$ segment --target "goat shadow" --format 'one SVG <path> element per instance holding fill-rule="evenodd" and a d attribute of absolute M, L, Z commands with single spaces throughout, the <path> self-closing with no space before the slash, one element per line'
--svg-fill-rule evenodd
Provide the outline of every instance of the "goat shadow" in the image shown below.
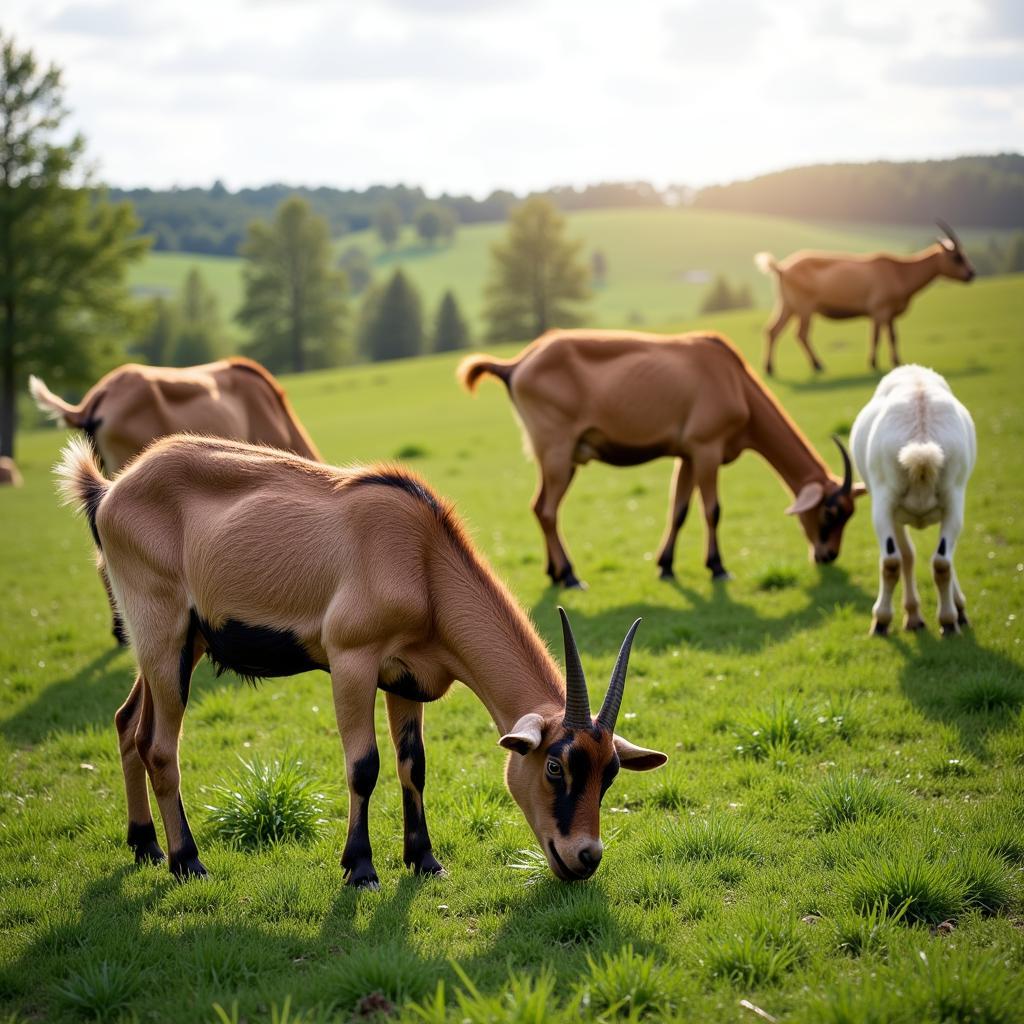
<path fill-rule="evenodd" d="M 709 589 L 695 589 L 675 580 L 662 585 L 687 600 L 689 608 L 637 601 L 591 613 L 581 609 L 567 608 L 579 647 L 585 654 L 616 652 L 628 627 L 635 618 L 643 618 L 642 646 L 658 653 L 683 643 L 700 650 L 752 653 L 785 639 L 792 634 L 818 625 L 832 615 L 837 605 L 852 606 L 857 613 L 869 614 L 873 598 L 852 582 L 847 571 L 837 565 L 815 567 L 811 585 L 801 588 L 805 600 L 801 605 L 776 616 L 764 615 L 758 604 L 736 601 L 732 595 L 736 580 L 711 583 Z M 559 648 L 560 627 L 556 607 L 571 603 L 558 588 L 548 587 L 530 610 L 542 633 Z M 772 591 L 766 591 L 763 596 L 765 606 L 772 600 Z"/>
<path fill-rule="evenodd" d="M 874 371 L 835 377 L 819 374 L 809 378 L 788 380 L 776 376 L 771 380 L 783 384 L 795 392 L 825 392 L 859 387 L 874 386 L 895 367 L 887 366 Z M 988 375 L 993 371 L 990 366 L 973 363 L 968 366 L 943 372 L 943 376 L 949 380 Z"/>

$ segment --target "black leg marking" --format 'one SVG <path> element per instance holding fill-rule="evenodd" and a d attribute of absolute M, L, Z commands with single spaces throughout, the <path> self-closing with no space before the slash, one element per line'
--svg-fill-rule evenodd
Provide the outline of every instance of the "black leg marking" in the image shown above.
<path fill-rule="evenodd" d="M 892 537 L 888 537 L 886 540 L 886 555 L 891 556 L 895 554 L 895 546 L 894 541 Z"/>
<path fill-rule="evenodd" d="M 670 580 L 675 578 L 673 567 L 676 536 L 673 536 L 671 543 L 658 563 L 660 571 L 660 578 L 664 580 Z M 673 522 L 673 530 L 676 535 L 684 525 L 688 512 L 689 504 L 687 503 L 677 512 Z"/>
<path fill-rule="evenodd" d="M 368 753 L 354 763 L 350 787 L 350 797 L 357 802 L 356 816 L 351 825 L 341 861 L 347 884 L 356 887 L 378 888 L 379 881 L 372 863 L 372 854 L 368 829 L 368 805 L 379 774 L 379 755 L 375 744 Z"/>
<path fill-rule="evenodd" d="M 586 589 L 584 584 L 577 578 L 570 563 L 567 564 L 556 582 L 557 582 L 567 589 Z"/>
<path fill-rule="evenodd" d="M 129 822 L 127 834 L 127 844 L 133 850 L 136 864 L 156 864 L 165 860 L 165 856 L 157 841 L 154 823 L 151 821 L 144 823 Z"/>
<path fill-rule="evenodd" d="M 937 553 L 940 557 L 945 557 L 946 553 L 946 541 L 945 537 L 941 537 Z"/>
<path fill-rule="evenodd" d="M 170 870 L 173 875 L 181 880 L 185 880 L 193 877 L 203 877 L 207 875 L 207 871 L 199 859 L 197 847 L 188 824 L 181 798 L 179 793 L 178 800 L 178 809 L 182 839 L 181 846 L 176 850 L 171 850 L 169 860 Z"/>
<path fill-rule="evenodd" d="M 721 516 L 721 505 L 717 501 L 711 512 L 710 520 L 713 528 L 717 530 Z"/>
<path fill-rule="evenodd" d="M 398 747 L 399 760 L 409 763 L 409 774 L 411 786 L 403 786 L 403 810 L 404 832 L 403 862 L 417 874 L 435 875 L 444 873 L 444 868 L 434 857 L 426 821 L 423 803 L 423 792 L 425 784 L 425 753 L 418 722 L 412 719 L 403 728 Z"/>

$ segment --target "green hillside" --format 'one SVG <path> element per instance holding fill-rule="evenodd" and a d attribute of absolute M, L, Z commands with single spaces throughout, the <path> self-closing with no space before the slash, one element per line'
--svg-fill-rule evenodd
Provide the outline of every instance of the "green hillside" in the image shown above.
<path fill-rule="evenodd" d="M 608 258 L 607 286 L 595 292 L 588 320 L 594 326 L 656 328 L 693 319 L 712 276 L 722 272 L 736 282 L 752 285 L 758 306 L 770 304 L 770 282 L 755 270 L 752 254 L 765 248 L 781 256 L 801 247 L 861 251 L 885 247 L 904 252 L 932 241 L 936 231 L 932 227 L 828 225 L 767 216 L 689 209 L 582 211 L 568 215 L 569 235 L 582 241 L 585 256 L 599 247 Z M 408 227 L 395 251 L 385 252 L 373 232 L 350 233 L 336 243 L 339 252 L 350 245 L 362 246 L 375 262 L 378 278 L 400 265 L 407 270 L 422 292 L 431 316 L 444 290 L 451 287 L 479 336 L 484 284 L 488 274 L 490 245 L 504 235 L 505 224 L 495 223 L 460 227 L 452 246 L 426 247 Z M 221 312 L 229 318 L 241 301 L 241 260 L 174 253 L 151 253 L 133 273 L 132 284 L 143 293 L 169 292 L 180 286 L 190 266 L 198 266 L 220 298 Z M 992 232 L 964 232 L 965 243 L 986 240 Z"/>

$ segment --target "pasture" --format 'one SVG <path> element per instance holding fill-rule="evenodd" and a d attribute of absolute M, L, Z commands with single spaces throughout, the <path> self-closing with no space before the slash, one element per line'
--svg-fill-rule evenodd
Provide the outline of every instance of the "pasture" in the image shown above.
<path fill-rule="evenodd" d="M 973 627 L 961 637 L 939 638 L 927 565 L 936 530 L 914 536 L 928 630 L 878 641 L 866 635 L 877 584 L 877 548 L 864 498 L 834 566 L 810 565 L 802 532 L 783 512 L 790 496 L 752 452 L 721 473 L 722 555 L 736 579 L 713 586 L 703 565 L 703 524 L 694 514 L 679 537 L 675 585 L 659 582 L 653 560 L 665 516 L 670 462 L 625 470 L 593 465 L 580 471 L 563 507 L 562 530 L 587 592 L 559 592 L 547 586 L 540 533 L 528 508 L 534 482 L 503 387 L 486 381 L 475 400 L 456 390 L 451 356 L 286 378 L 293 403 L 327 459 L 339 463 L 402 458 L 454 501 L 479 544 L 562 660 L 556 606 L 568 608 L 593 693 L 601 695 L 625 627 L 642 615 L 619 729 L 633 741 L 668 751 L 670 764 L 654 774 L 621 774 L 604 800 L 605 859 L 593 880 L 569 887 L 535 866 L 530 830 L 502 786 L 503 754 L 485 709 L 462 687 L 426 711 L 427 817 L 447 878 L 420 881 L 401 867 L 401 804 L 381 702 L 377 702 L 382 769 L 369 820 L 381 890 L 344 889 L 339 861 L 347 797 L 328 678 L 319 672 L 249 687 L 202 664 L 194 680 L 182 747 L 182 791 L 210 879 L 181 886 L 162 868 L 135 868 L 124 842 L 124 795 L 112 715 L 133 682 L 132 656 L 113 648 L 87 526 L 58 506 L 49 472 L 62 440 L 54 429 L 23 432 L 18 455 L 26 486 L 0 492 L 0 759 L 0 1018 L 11 1020 L 230 1021 L 350 1020 L 394 1009 L 407 1021 L 760 1020 L 741 999 L 782 1021 L 1014 1021 L 1024 1016 L 1024 785 L 1024 602 L 1023 277 L 933 286 L 901 322 L 904 357 L 939 369 L 975 416 L 980 449 L 956 563 Z M 846 432 L 877 381 L 867 370 L 867 323 L 816 324 L 826 375 L 812 379 L 791 335 L 780 341 L 776 392 L 825 459 L 839 467 L 830 432 Z M 320 838 L 247 852 L 216 837 L 212 811 L 246 759 L 296 758 L 322 804 Z M 708 318 L 760 365 L 763 310 Z M 648 326 L 693 321 L 692 295 L 680 287 L 678 306 L 651 301 Z M 640 292 L 617 307 L 595 305 L 610 324 L 647 299 Z M 613 276 L 626 262 L 607 244 Z"/>
<path fill-rule="evenodd" d="M 567 215 L 569 237 L 581 240 L 585 259 L 597 248 L 606 254 L 609 269 L 605 285 L 595 288 L 588 321 L 602 326 L 656 330 L 675 327 L 696 313 L 715 273 L 724 273 L 733 284 L 750 284 L 758 306 L 770 302 L 771 282 L 754 268 L 752 255 L 765 247 L 781 257 L 802 247 L 863 252 L 881 248 L 904 253 L 931 243 L 937 230 L 933 226 L 822 224 L 777 217 L 704 210 L 663 208 L 659 209 L 578 211 Z M 352 245 L 363 247 L 373 262 L 376 281 L 384 281 L 395 267 L 402 266 L 422 293 L 426 322 L 430 324 L 444 290 L 452 288 L 477 337 L 483 336 L 483 289 L 488 276 L 491 245 L 505 235 L 504 223 L 461 225 L 451 245 L 425 246 L 407 225 L 393 251 L 386 250 L 372 230 L 348 234 L 334 243 L 338 253 Z M 180 287 L 191 266 L 198 266 L 208 286 L 216 293 L 230 338 L 241 340 L 244 334 L 231 320 L 243 297 L 242 259 L 159 252 L 151 253 L 130 271 L 130 282 L 140 294 L 170 294 Z M 1000 231 L 963 230 L 965 245 L 981 244 Z"/>

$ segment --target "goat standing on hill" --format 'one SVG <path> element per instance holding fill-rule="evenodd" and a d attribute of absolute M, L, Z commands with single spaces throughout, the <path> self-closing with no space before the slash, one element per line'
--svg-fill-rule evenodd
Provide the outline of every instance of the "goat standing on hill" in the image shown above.
<path fill-rule="evenodd" d="M 599 803 L 620 767 L 648 771 L 666 762 L 665 754 L 635 746 L 614 734 L 636 622 L 626 635 L 601 712 L 593 719 L 579 657 L 565 613 L 566 682 L 528 620 L 473 547 L 452 510 L 414 476 L 395 469 L 340 470 L 271 449 L 208 438 L 176 437 L 159 440 L 112 482 L 103 477 L 86 440 L 71 441 L 59 470 L 67 498 L 85 510 L 136 654 L 139 672 L 129 696 L 116 715 L 128 805 L 128 841 L 138 861 L 161 861 L 146 786 L 148 772 L 164 825 L 174 875 L 205 875 L 180 797 L 179 738 L 194 666 L 205 652 L 216 665 L 250 678 L 283 676 L 318 668 L 330 673 L 349 786 L 348 836 L 342 860 L 349 885 L 376 886 L 366 815 L 380 768 L 373 721 L 377 690 L 384 690 L 403 792 L 404 862 L 418 873 L 442 872 L 432 850 L 423 809 L 425 762 L 422 732 L 423 703 L 441 698 L 457 677 L 474 691 L 490 713 L 510 754 L 505 777 L 556 875 L 567 881 L 591 876 L 600 862 Z"/>
<path fill-rule="evenodd" d="M 872 497 L 872 519 L 881 550 L 879 594 L 873 609 L 872 633 L 885 636 L 891 624 L 893 591 L 902 570 L 904 587 L 905 629 L 914 630 L 924 627 L 914 575 L 914 548 L 907 534 L 907 526 L 922 527 L 941 522 L 938 546 L 931 563 L 939 600 L 938 620 L 944 634 L 954 633 L 967 624 L 964 598 L 953 564 L 955 547 L 963 525 L 965 490 L 976 459 L 976 437 L 973 421 L 967 409 L 956 399 L 944 378 L 930 369 L 910 364 L 892 371 L 881 380 L 872 399 L 858 415 L 850 435 L 854 459 Z"/>
<path fill-rule="evenodd" d="M 778 263 L 768 252 L 757 253 L 755 263 L 762 272 L 776 274 L 778 294 L 774 318 L 766 330 L 765 373 L 773 375 L 774 351 L 777 338 L 794 315 L 798 318 L 797 336 L 815 371 L 821 371 L 823 366 L 812 348 L 809 335 L 810 319 L 815 313 L 831 319 L 845 319 L 867 316 L 873 321 L 870 356 L 870 369 L 877 369 L 877 351 L 883 326 L 887 330 L 892 364 L 897 367 L 900 363 L 893 321 L 905 311 L 914 295 L 939 276 L 970 282 L 976 274 L 951 226 L 939 221 L 939 226 L 946 235 L 928 248 L 909 256 L 881 253 L 861 255 L 804 251 L 795 253 Z"/>
<path fill-rule="evenodd" d="M 799 517 L 817 563 L 832 562 L 839 553 L 844 526 L 853 513 L 855 496 L 849 455 L 837 439 L 844 463 L 844 479 L 837 479 L 732 343 L 721 335 L 706 333 L 666 336 L 619 331 L 564 330 L 547 332 L 511 361 L 475 354 L 464 359 L 456 372 L 464 386 L 472 392 L 481 376 L 489 373 L 504 381 L 541 474 L 533 506 L 545 538 L 551 582 L 569 587 L 580 587 L 558 530 L 557 511 L 578 467 L 594 459 L 616 466 L 637 465 L 661 456 L 677 457 L 667 526 L 657 559 L 662 578 L 672 579 L 676 536 L 684 523 L 694 485 L 701 491 L 707 534 L 706 565 L 715 580 L 727 577 L 716 536 L 722 510 L 717 491 L 718 467 L 734 461 L 745 448 L 755 449 L 768 461 L 796 497 L 786 512 Z"/>
<path fill-rule="evenodd" d="M 263 366 L 240 356 L 184 369 L 128 364 L 110 372 L 92 387 L 78 405 L 71 405 L 52 393 L 41 379 L 31 375 L 29 385 L 33 399 L 42 411 L 68 427 L 81 429 L 94 443 L 104 470 L 112 476 L 155 439 L 177 432 L 211 435 L 269 445 L 318 461 L 321 457 L 276 379 Z M 126 642 L 108 583 L 103 580 L 112 613 L 112 633 L 119 645 Z"/>

